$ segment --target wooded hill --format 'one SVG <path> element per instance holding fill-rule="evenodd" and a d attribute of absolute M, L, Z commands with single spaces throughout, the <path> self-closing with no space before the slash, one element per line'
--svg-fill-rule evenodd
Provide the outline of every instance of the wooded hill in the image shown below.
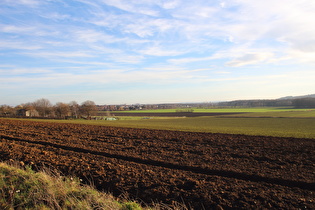
<path fill-rule="evenodd" d="M 266 99 L 252 100 L 239 100 L 224 102 L 220 102 L 217 104 L 218 106 L 241 107 L 286 107 L 286 106 L 290 107 L 301 108 L 315 108 L 315 94 L 310 94 L 312 95 L 298 96 L 289 96 L 271 100 Z"/>

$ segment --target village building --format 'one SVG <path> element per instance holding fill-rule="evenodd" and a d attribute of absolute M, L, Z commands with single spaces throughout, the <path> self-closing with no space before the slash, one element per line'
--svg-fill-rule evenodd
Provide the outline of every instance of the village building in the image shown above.
<path fill-rule="evenodd" d="M 18 111 L 17 109 L 16 115 L 20 117 L 39 117 L 39 114 L 37 110 L 33 109 L 19 109 Z"/>

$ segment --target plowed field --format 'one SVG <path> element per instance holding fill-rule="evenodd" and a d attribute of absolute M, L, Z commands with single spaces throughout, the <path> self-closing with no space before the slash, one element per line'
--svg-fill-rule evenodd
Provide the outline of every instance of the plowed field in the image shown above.
<path fill-rule="evenodd" d="M 227 208 L 244 208 L 315 209 L 315 139 L 280 138 L 274 137 L 216 134 L 139 129 L 134 129 L 72 124 L 63 124 L 0 119 L 0 160 L 14 159 L 39 166 L 43 165 L 55 167 L 68 175 L 74 175 L 93 182 L 98 189 L 111 192 L 115 195 L 125 194 L 148 203 L 152 201 L 172 204 L 172 201 L 184 202 L 188 207 L 196 209 Z"/>

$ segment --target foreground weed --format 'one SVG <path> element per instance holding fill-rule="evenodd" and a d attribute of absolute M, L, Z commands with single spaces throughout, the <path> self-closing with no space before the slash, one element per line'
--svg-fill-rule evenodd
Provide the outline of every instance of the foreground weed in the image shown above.
<path fill-rule="evenodd" d="M 134 202 L 127 202 L 122 205 L 122 210 L 139 210 L 143 209 L 139 206 L 140 205 Z"/>
<path fill-rule="evenodd" d="M 142 209 L 140 205 L 134 202 L 119 203 L 111 195 L 99 192 L 89 186 L 82 186 L 79 179 L 75 178 L 66 178 L 48 170 L 36 173 L 29 168 L 25 170 L 2 163 L 0 163 L 0 209 L 107 209 L 136 210 L 140 210 Z"/>

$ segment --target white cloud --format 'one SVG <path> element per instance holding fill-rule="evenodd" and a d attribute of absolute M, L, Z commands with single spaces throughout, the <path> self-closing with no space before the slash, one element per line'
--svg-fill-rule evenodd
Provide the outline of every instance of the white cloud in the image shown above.
<path fill-rule="evenodd" d="M 158 16 L 159 14 L 159 12 L 149 7 L 151 6 L 145 4 L 150 1 L 133 1 L 132 2 L 125 0 L 104 0 L 102 1 L 108 5 L 113 6 L 122 10 L 129 11 L 127 12 L 137 13 L 145 15 L 154 16 Z"/>
<path fill-rule="evenodd" d="M 163 0 L 165 1 L 161 1 L 159 4 L 159 1 L 157 2 L 162 8 L 167 9 L 173 9 L 179 6 L 181 3 L 179 0 L 172 0 L 174 1 L 168 0 Z"/>
<path fill-rule="evenodd" d="M 0 49 L 11 49 L 28 50 L 37 50 L 42 49 L 42 46 L 39 45 L 34 43 L 28 43 L 20 41 L 0 40 Z"/>
<path fill-rule="evenodd" d="M 152 36 L 154 33 L 152 29 L 146 25 L 138 24 L 130 24 L 126 26 L 124 30 L 125 33 L 132 33 L 138 35 L 138 36 L 144 38 L 142 37 Z"/>
<path fill-rule="evenodd" d="M 288 1 L 284 0 L 274 1 L 270 0 L 262 1 L 251 1 L 242 0 L 236 2 L 240 8 L 238 13 L 231 13 L 229 14 L 233 20 L 234 24 L 229 24 L 226 32 L 231 34 L 235 39 L 243 41 L 244 40 L 260 40 L 266 39 L 266 41 L 271 39 L 276 40 L 280 38 L 290 43 L 294 46 L 296 42 L 304 40 L 307 44 L 308 40 L 313 40 L 315 33 L 314 25 L 315 13 L 315 5 L 314 1 L 307 0 L 295 1 Z M 231 2 L 236 3 L 232 1 Z"/>
<path fill-rule="evenodd" d="M 206 61 L 214 59 L 214 57 L 212 56 L 208 56 L 210 57 L 196 57 L 198 58 L 194 57 L 190 58 L 189 57 L 176 59 L 169 59 L 168 62 L 171 63 L 179 65 L 177 64 L 183 64 L 197 62 Z"/>
<path fill-rule="evenodd" d="M 243 55 L 242 56 L 235 59 L 226 63 L 226 65 L 234 67 L 238 67 L 246 65 L 257 64 L 267 60 L 273 57 L 273 54 L 271 53 L 247 53 Z"/>
<path fill-rule="evenodd" d="M 39 6 L 37 5 L 41 4 L 42 1 L 36 0 L 13 0 L 15 1 L 9 0 L 2 0 L 5 1 L 1 3 L 5 3 L 10 5 L 14 5 L 19 4 L 28 6 L 32 7 Z"/>
<path fill-rule="evenodd" d="M 212 1 L 200 0 L 192 1 L 170 0 L 101 0 L 51 1 L 19 0 L 15 1 L 3 0 L 0 6 L 3 22 L 0 26 L 0 50 L 1 74 L 7 76 L 1 79 L 1 90 L 19 84 L 35 88 L 49 85 L 52 89 L 57 82 L 63 86 L 69 85 L 81 90 L 80 86 L 88 85 L 90 89 L 97 88 L 118 83 L 129 87 L 152 83 L 156 85 L 173 84 L 197 84 L 199 90 L 214 83 L 233 89 L 228 82 L 232 82 L 238 85 L 242 82 L 252 80 L 263 83 L 260 78 L 268 79 L 269 66 L 275 71 L 275 75 L 284 75 L 283 71 L 298 71 L 302 69 L 314 67 L 315 61 L 315 12 L 315 1 L 311 0 L 288 1 L 284 0 L 272 1 L 224 0 Z M 293 81 L 294 77 L 269 78 L 273 82 L 277 79 L 284 83 Z M 16 67 L 12 60 L 19 60 L 19 66 L 27 66 L 29 69 Z M 310 87 L 313 84 L 308 77 L 306 86 Z M 250 71 L 247 65 L 253 65 Z M 238 90 L 247 90 L 244 86 Z M 303 83 L 298 83 L 301 88 Z M 308 75 L 313 79 L 312 74 Z"/>
<path fill-rule="evenodd" d="M 110 43 L 119 42 L 123 40 L 124 39 L 114 37 L 114 36 L 106 34 L 106 33 L 99 32 L 94 30 L 89 29 L 87 30 L 79 30 L 74 33 L 73 34 L 75 39 L 78 39 L 78 41 L 88 42 L 92 43 L 97 42 Z"/>
<path fill-rule="evenodd" d="M 95 54 L 92 52 L 80 52 L 72 51 L 68 52 L 64 51 L 55 51 L 57 52 L 49 51 L 44 51 L 42 52 L 31 52 L 23 53 L 23 54 L 34 57 L 44 57 L 50 59 L 52 59 L 60 57 L 64 58 L 65 57 L 95 57 Z"/>
<path fill-rule="evenodd" d="M 155 37 L 160 35 L 163 36 L 163 34 L 173 30 L 176 25 L 174 21 L 165 19 L 159 19 L 145 18 L 143 19 L 138 19 L 134 21 L 125 23 L 123 27 L 123 32 L 128 33 L 136 34 L 138 36 L 142 38 L 146 37 L 153 36 Z"/>
<path fill-rule="evenodd" d="M 40 4 L 41 1 L 35 0 L 17 0 L 17 2 L 22 4 L 29 5 L 36 5 Z"/>
<path fill-rule="evenodd" d="M 309 52 L 302 51 L 298 50 L 295 50 L 291 49 L 293 50 L 288 50 L 288 51 L 285 57 L 283 57 L 283 59 L 290 60 L 292 60 L 296 62 L 307 63 L 311 64 L 315 64 L 315 51 Z"/>
<path fill-rule="evenodd" d="M 154 46 L 150 46 L 142 50 L 138 50 L 139 53 L 147 55 L 158 56 L 174 56 L 181 55 L 187 53 L 187 51 L 185 51 L 178 49 L 173 49 L 161 46 L 157 46 L 158 45 Z"/>
<path fill-rule="evenodd" d="M 41 14 L 41 16 L 48 19 L 57 21 L 61 20 L 70 19 L 71 17 L 70 15 L 62 14 L 60 14 L 56 12 L 53 12 L 49 13 Z"/>
<path fill-rule="evenodd" d="M 122 63 L 137 64 L 144 60 L 144 56 L 138 55 L 133 55 L 121 54 L 114 55 L 116 54 L 114 54 L 109 56 L 113 62 L 114 61 L 120 63 Z"/>
<path fill-rule="evenodd" d="M 34 31 L 35 28 L 30 26 L 22 26 L 8 25 L 0 24 L 0 31 L 4 32 L 5 33 L 29 33 L 33 31 Z"/>
<path fill-rule="evenodd" d="M 2 67 L 0 66 L 0 75 L 12 75 L 29 74 L 38 74 L 49 73 L 53 73 L 53 71 L 48 69 L 36 68 L 30 68 L 32 69 L 24 68 L 19 68 L 11 66 L 4 69 L 1 69 Z"/>

